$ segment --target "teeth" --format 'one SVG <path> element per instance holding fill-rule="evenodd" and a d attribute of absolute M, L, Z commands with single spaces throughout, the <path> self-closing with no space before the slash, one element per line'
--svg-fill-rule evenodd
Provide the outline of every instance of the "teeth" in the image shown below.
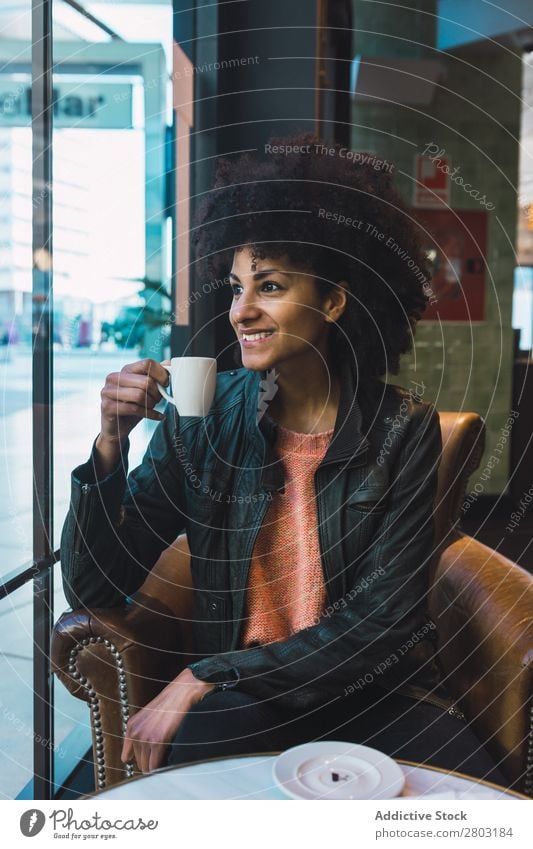
<path fill-rule="evenodd" d="M 268 331 L 270 332 L 259 333 L 248 335 L 250 334 L 242 334 L 244 340 L 251 341 L 258 339 L 266 338 L 268 336 L 272 334 L 272 331 Z"/>

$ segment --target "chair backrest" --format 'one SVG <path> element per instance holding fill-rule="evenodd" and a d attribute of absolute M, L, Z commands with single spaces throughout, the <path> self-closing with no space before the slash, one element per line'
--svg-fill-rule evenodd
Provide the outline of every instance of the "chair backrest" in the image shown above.
<path fill-rule="evenodd" d="M 190 621 L 192 616 L 194 591 L 190 560 L 190 552 L 187 538 L 185 532 L 177 537 L 169 547 L 163 551 L 151 570 L 143 584 L 133 598 L 137 601 L 141 601 L 146 606 L 150 605 L 150 598 L 163 602 L 176 618 L 185 621 Z"/>
<path fill-rule="evenodd" d="M 485 445 L 485 422 L 479 414 L 471 412 L 439 412 L 443 447 L 439 469 L 437 494 L 434 502 L 435 536 L 437 547 L 442 550 L 463 514 L 463 507 L 469 478 L 479 466 Z"/>

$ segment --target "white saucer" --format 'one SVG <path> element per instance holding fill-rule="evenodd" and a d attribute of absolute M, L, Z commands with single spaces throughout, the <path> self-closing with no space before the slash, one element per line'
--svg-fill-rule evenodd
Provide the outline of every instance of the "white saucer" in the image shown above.
<path fill-rule="evenodd" d="M 373 748 L 348 742 L 334 741 L 318 741 L 304 744 L 289 748 L 274 760 L 272 776 L 281 789 L 290 796 L 297 799 L 380 799 L 395 798 L 402 790 L 406 779 L 400 767 L 393 759 Z"/>

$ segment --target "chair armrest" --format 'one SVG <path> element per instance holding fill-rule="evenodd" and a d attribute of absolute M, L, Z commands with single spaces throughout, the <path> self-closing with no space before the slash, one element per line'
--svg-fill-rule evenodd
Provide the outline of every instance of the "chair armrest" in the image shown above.
<path fill-rule="evenodd" d="M 430 597 L 431 613 L 437 625 L 439 661 L 449 688 L 461 702 L 467 718 L 472 721 L 475 732 L 500 765 L 505 775 L 525 792 L 533 792 L 533 739 L 531 719 L 533 683 L 533 577 L 515 563 L 469 536 L 461 535 L 444 550 L 436 570 Z"/>
<path fill-rule="evenodd" d="M 95 768 L 95 782 L 98 789 L 110 786 L 134 774 L 133 766 L 123 764 L 120 758 L 126 724 L 130 714 L 135 712 L 146 704 L 191 661 L 191 635 L 188 622 L 176 619 L 173 612 L 159 600 L 139 592 L 131 603 L 123 607 L 73 611 L 64 613 L 54 628 L 51 655 L 53 671 L 73 695 L 88 702 L 90 706 Z"/>

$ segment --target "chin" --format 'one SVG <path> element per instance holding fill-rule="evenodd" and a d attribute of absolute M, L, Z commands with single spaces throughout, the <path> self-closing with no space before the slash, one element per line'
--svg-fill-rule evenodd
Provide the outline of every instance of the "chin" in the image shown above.
<path fill-rule="evenodd" d="M 251 357 L 243 356 L 242 359 L 243 367 L 249 370 L 254 371 L 261 371 L 271 369 L 275 364 L 269 359 L 257 357 Z"/>

